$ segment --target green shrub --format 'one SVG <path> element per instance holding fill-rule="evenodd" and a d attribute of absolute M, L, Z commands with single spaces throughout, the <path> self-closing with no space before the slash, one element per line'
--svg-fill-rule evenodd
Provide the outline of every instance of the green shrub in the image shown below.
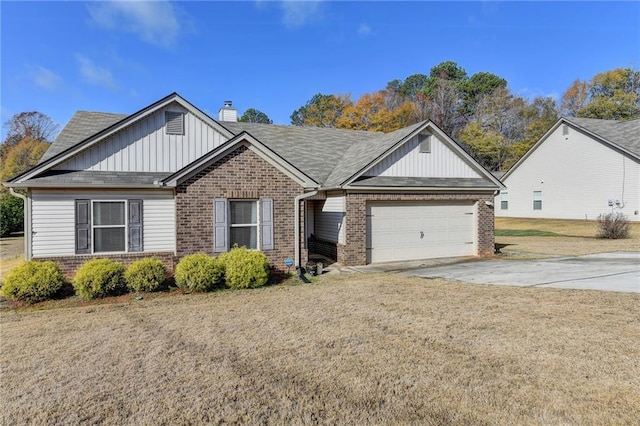
<path fill-rule="evenodd" d="M 231 288 L 237 289 L 261 287 L 267 283 L 269 276 L 269 267 L 267 258 L 262 252 L 254 250 L 249 250 L 244 247 L 235 247 L 228 252 L 224 253 L 220 256 L 220 260 L 224 266 L 226 283 Z"/>
<path fill-rule="evenodd" d="M 598 217 L 598 231 L 597 238 L 616 239 L 620 239 L 629 238 L 630 223 L 626 216 L 621 213 L 612 213 L 608 214 L 600 214 Z"/>
<path fill-rule="evenodd" d="M 23 229 L 23 200 L 17 197 L 7 194 L 3 194 L 0 198 L 0 237 L 4 237 L 8 236 L 12 233 Z"/>
<path fill-rule="evenodd" d="M 126 270 L 124 276 L 128 286 L 131 291 L 144 291 L 148 292 L 157 291 L 166 280 L 166 271 L 163 263 L 160 259 L 153 257 L 134 261 Z"/>
<path fill-rule="evenodd" d="M 29 261 L 12 269 L 6 277 L 2 286 L 2 293 L 6 298 L 27 301 L 25 302 L 32 303 L 42 301 L 52 297 L 61 290 L 65 283 L 65 279 L 58 265 L 52 261 L 43 262 Z"/>
<path fill-rule="evenodd" d="M 183 257 L 176 267 L 175 274 L 176 285 L 180 288 L 191 291 L 198 292 L 209 291 L 221 286 L 224 281 L 224 270 L 222 265 L 219 260 L 204 253 L 197 253 Z"/>
<path fill-rule="evenodd" d="M 73 280 L 73 286 L 78 296 L 85 299 L 91 299 L 101 297 L 118 295 L 126 292 L 126 282 L 124 278 L 125 269 L 124 265 L 106 258 L 89 260 L 79 268 Z"/>

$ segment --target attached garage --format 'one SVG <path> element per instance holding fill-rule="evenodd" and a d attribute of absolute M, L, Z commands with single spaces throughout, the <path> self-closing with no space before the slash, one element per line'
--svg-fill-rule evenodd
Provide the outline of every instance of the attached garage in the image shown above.
<path fill-rule="evenodd" d="M 471 256 L 477 253 L 476 242 L 476 203 L 471 201 L 455 202 L 401 202 L 367 203 L 367 263 L 444 257 Z"/>

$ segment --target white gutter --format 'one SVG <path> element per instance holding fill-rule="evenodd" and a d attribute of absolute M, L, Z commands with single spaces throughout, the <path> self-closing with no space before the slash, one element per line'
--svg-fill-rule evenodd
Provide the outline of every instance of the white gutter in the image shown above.
<path fill-rule="evenodd" d="M 318 192 L 317 190 L 311 192 L 299 195 L 295 199 L 294 203 L 295 203 L 294 209 L 295 215 L 294 224 L 295 228 L 294 232 L 295 238 L 295 267 L 298 268 L 300 267 L 300 202 L 301 200 L 315 196 Z"/>
<path fill-rule="evenodd" d="M 22 194 L 15 192 L 13 188 L 10 187 L 9 190 L 11 195 L 22 199 L 24 207 L 23 210 L 24 214 L 23 218 L 24 222 L 24 242 L 25 258 L 28 262 L 31 258 L 31 238 L 32 234 L 31 229 L 31 212 L 29 200 Z"/>

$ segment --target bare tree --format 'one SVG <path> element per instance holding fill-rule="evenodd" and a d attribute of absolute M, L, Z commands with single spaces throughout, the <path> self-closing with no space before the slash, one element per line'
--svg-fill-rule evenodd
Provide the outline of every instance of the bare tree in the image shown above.
<path fill-rule="evenodd" d="M 9 120 L 4 125 L 7 130 L 7 137 L 5 141 L 5 149 L 16 144 L 20 141 L 26 138 L 37 141 L 42 141 L 51 142 L 55 137 L 59 130 L 59 125 L 54 122 L 50 117 L 45 114 L 35 111 L 23 112 L 16 114 Z"/>

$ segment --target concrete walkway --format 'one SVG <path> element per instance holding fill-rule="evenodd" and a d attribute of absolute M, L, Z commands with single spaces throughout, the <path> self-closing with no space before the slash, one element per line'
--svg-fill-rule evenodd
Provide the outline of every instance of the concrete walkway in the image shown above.
<path fill-rule="evenodd" d="M 640 252 L 616 252 L 580 256 L 527 260 L 460 258 L 388 263 L 346 268 L 340 272 L 394 272 L 427 278 L 442 278 L 470 283 L 536 287 L 582 289 L 592 289 L 623 292 L 640 293 Z"/>

